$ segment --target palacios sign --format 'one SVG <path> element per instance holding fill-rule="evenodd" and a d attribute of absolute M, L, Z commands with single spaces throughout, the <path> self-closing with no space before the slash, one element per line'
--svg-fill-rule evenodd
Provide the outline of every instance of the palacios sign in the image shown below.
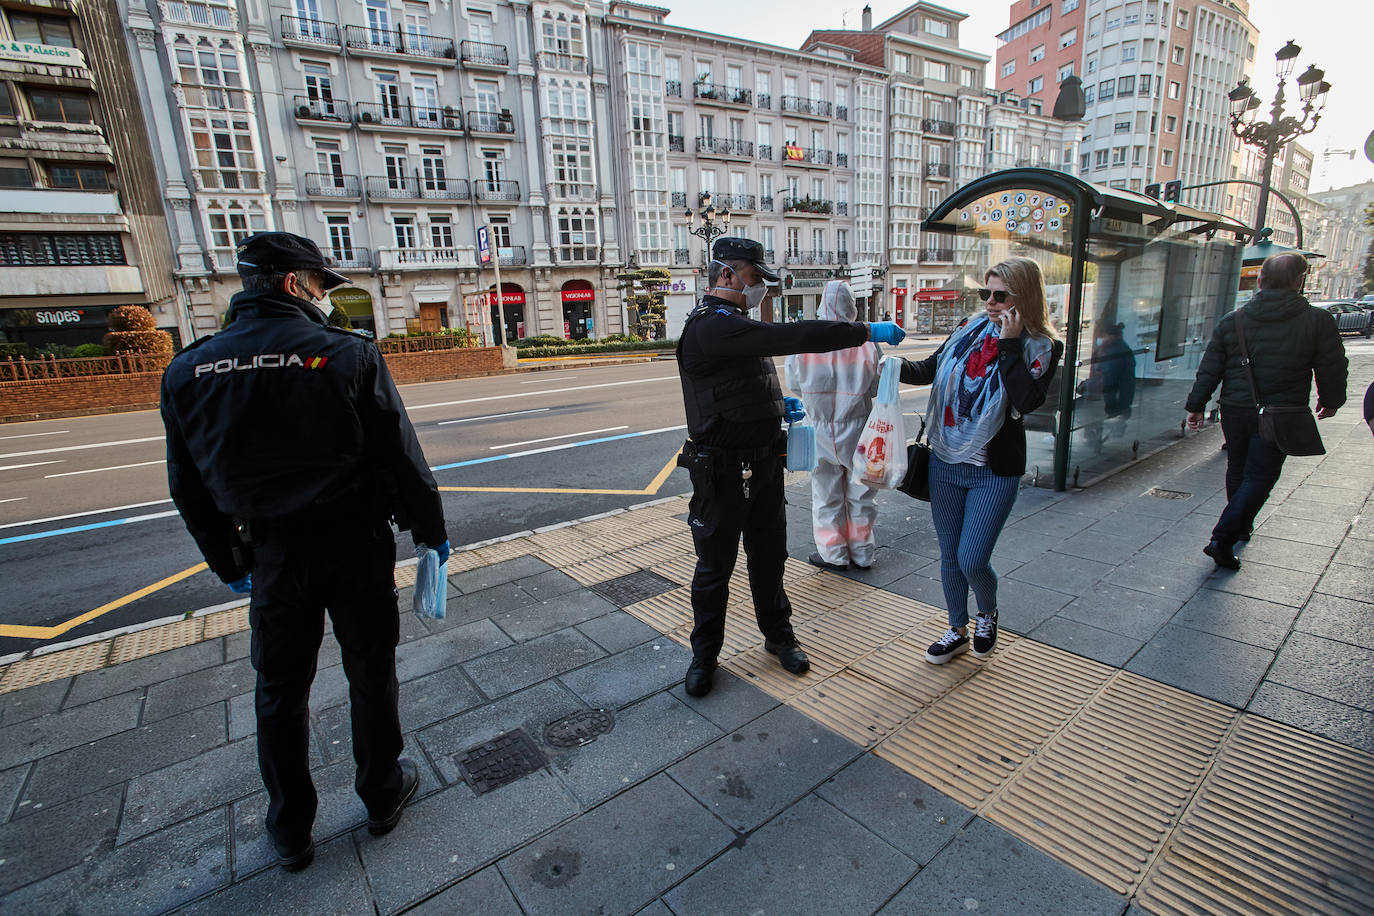
<path fill-rule="evenodd" d="M 0 58 L 66 66 L 85 67 L 84 57 L 80 51 L 73 48 L 6 39 L 0 39 Z"/>

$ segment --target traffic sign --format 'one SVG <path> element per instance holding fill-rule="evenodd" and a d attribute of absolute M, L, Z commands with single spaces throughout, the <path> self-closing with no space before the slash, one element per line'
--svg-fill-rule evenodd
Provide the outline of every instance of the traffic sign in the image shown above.
<path fill-rule="evenodd" d="M 477 228 L 477 237 L 478 259 L 480 265 L 490 265 L 492 257 L 489 235 L 489 231 L 487 226 L 482 226 Z"/>

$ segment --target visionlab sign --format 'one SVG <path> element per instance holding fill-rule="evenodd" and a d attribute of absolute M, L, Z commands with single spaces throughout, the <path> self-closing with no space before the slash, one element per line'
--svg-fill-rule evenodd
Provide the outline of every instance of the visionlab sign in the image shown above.
<path fill-rule="evenodd" d="M 0 58 L 64 66 L 85 67 L 84 57 L 78 49 L 4 39 L 0 39 Z"/>

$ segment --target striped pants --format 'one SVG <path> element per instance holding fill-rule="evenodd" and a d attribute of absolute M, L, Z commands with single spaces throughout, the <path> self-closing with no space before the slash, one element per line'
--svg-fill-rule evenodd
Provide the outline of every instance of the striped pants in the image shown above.
<path fill-rule="evenodd" d="M 993 474 L 988 467 L 964 463 L 948 464 L 932 454 L 929 477 L 932 518 L 940 545 L 942 583 L 950 627 L 957 628 L 968 625 L 968 594 L 971 587 L 981 613 L 997 610 L 997 577 L 990 564 L 991 555 L 1001 531 L 1016 500 L 1020 482 L 1019 477 L 1003 477 Z"/>

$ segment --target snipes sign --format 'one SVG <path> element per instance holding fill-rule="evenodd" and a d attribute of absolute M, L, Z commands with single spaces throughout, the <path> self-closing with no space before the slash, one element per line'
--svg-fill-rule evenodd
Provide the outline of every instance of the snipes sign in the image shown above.
<path fill-rule="evenodd" d="M 84 57 L 78 49 L 6 39 L 0 39 L 0 59 L 18 60 L 27 62 L 42 63 L 64 66 L 85 67 Z"/>

